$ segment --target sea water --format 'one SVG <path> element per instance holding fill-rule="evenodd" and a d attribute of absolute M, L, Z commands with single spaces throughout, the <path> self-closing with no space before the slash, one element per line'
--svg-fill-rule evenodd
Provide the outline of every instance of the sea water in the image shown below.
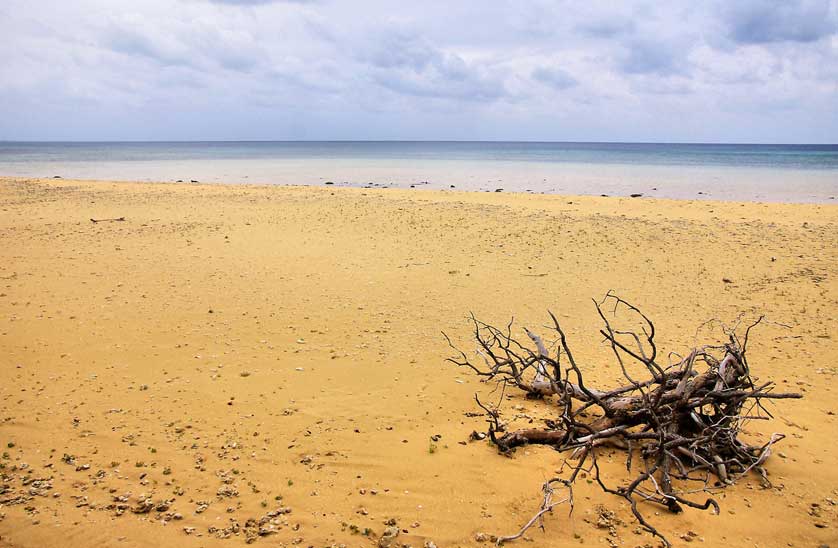
<path fill-rule="evenodd" d="M 760 201 L 831 202 L 838 193 L 838 145 L 663 144 L 653 143 L 431 142 L 373 142 L 369 141 L 297 142 L 0 142 L 0 176 L 41 177 L 172 182 L 183 181 L 294 185 L 332 185 L 565 194 L 618 195 L 640 194 L 655 197 Z"/>

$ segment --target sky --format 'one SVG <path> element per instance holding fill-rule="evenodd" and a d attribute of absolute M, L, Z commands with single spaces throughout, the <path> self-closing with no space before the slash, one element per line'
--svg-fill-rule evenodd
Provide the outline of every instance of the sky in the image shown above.
<path fill-rule="evenodd" d="M 838 143 L 838 0 L 633 1 L 459 0 L 436 1 L 348 0 L 1 0 L 0 5 L 0 140 L 481 140 Z"/>

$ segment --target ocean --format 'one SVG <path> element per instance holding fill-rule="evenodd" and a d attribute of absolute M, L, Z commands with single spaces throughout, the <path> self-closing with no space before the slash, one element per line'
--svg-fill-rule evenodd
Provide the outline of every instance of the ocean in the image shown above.
<path fill-rule="evenodd" d="M 449 190 L 524 192 L 577 195 L 632 195 L 685 199 L 806 202 L 831 202 L 838 193 L 838 145 L 659 144 L 643 143 L 435 142 L 315 142 L 0 142 L 0 176 L 78 178 L 83 179 L 262 184 L 352 186 L 386 188 L 429 188 Z"/>

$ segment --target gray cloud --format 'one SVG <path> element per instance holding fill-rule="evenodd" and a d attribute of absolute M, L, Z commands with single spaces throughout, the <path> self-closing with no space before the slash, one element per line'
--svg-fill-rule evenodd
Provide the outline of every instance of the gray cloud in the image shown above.
<path fill-rule="evenodd" d="M 542 66 L 535 69 L 532 73 L 533 78 L 556 89 L 566 89 L 577 85 L 578 81 L 565 71 L 561 69 L 553 67 L 546 67 Z"/>
<path fill-rule="evenodd" d="M 837 30 L 835 15 L 831 10 L 830 0 L 786 0 L 779 2 L 768 0 L 748 0 L 729 3 L 725 15 L 730 37 L 737 42 L 747 44 L 762 44 L 785 41 L 798 42 L 812 42 L 834 34 Z"/>
<path fill-rule="evenodd" d="M 620 70 L 629 74 L 648 74 L 653 73 L 663 75 L 668 75 L 685 71 L 684 51 L 680 50 L 678 45 L 662 42 L 653 41 L 646 39 L 632 39 L 626 45 L 625 50 L 619 63 Z"/>
<path fill-rule="evenodd" d="M 372 50 L 361 58 L 370 64 L 373 81 L 392 91 L 418 96 L 442 98 L 453 98 L 475 101 L 489 101 L 500 98 L 506 93 L 501 77 L 478 62 L 468 62 L 455 52 L 442 51 L 411 31 L 385 31 L 381 35 L 372 37 Z"/>

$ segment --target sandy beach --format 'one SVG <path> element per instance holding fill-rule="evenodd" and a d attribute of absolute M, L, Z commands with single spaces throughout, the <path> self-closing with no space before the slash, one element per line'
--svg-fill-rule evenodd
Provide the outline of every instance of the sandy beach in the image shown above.
<path fill-rule="evenodd" d="M 561 455 L 545 447 L 521 448 L 510 458 L 468 434 L 487 429 L 472 396 L 493 388 L 444 360 L 452 354 L 441 332 L 470 350 L 469 312 L 488 322 L 537 328 L 548 322 L 547 308 L 563 320 L 578 360 L 591 380 L 603 386 L 618 384 L 619 371 L 598 333 L 600 322 L 591 301 L 612 290 L 640 305 L 657 325 L 661 350 L 682 352 L 719 332 L 696 329 L 710 318 L 733 322 L 740 313 L 768 318 L 752 334 L 749 358 L 754 375 L 805 395 L 803 400 L 780 401 L 770 409 L 777 419 L 750 423 L 749 435 L 787 434 L 766 465 L 773 488 L 763 488 L 755 475 L 718 494 L 721 515 L 692 509 L 676 516 L 650 506 L 647 517 L 678 546 L 813 547 L 838 544 L 838 467 L 835 376 L 838 371 L 838 207 L 827 204 L 774 204 L 391 189 L 101 182 L 4 178 L 0 185 L 0 547 L 235 546 L 252 539 L 263 546 L 376 546 L 384 528 L 397 523 L 400 543 L 417 547 L 491 546 L 477 537 L 515 532 L 539 508 L 541 484 L 561 465 Z M 657 546 L 658 542 L 637 527 L 625 502 L 582 480 L 572 517 L 563 507 L 545 518 L 545 531 L 532 528 L 523 546 Z M 604 452 L 601 463 L 616 485 L 626 478 L 623 454 Z M 536 404 L 513 392 L 506 406 L 524 418 L 538 413 Z M 279 525 L 269 535 L 259 536 L 259 520 L 267 515 Z"/>

